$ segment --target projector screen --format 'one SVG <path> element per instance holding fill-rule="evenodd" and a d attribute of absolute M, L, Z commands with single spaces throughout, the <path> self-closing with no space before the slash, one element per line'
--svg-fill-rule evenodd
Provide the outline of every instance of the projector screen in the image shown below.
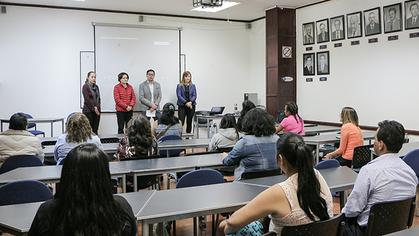
<path fill-rule="evenodd" d="M 179 82 L 180 78 L 180 28 L 156 27 L 146 26 L 93 23 L 95 40 L 95 69 L 97 76 L 97 83 L 100 89 L 101 94 L 102 112 L 111 112 L 115 111 L 115 104 L 113 96 L 113 88 L 118 83 L 117 76 L 120 72 L 126 72 L 129 76 L 129 83 L 133 86 L 137 99 L 137 103 L 133 110 L 138 111 L 138 94 L 139 84 L 146 80 L 146 70 L 151 69 L 156 71 L 155 80 L 161 85 L 162 93 L 162 100 L 160 104 L 160 110 L 167 101 L 176 104 L 176 86 Z"/>

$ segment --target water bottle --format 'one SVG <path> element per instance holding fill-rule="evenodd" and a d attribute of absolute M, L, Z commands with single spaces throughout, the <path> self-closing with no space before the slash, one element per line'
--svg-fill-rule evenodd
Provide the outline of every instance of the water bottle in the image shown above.
<path fill-rule="evenodd" d="M 211 137 L 217 132 L 217 128 L 215 123 L 213 123 L 212 125 L 211 123 L 209 134 L 209 138 L 213 138 Z"/>

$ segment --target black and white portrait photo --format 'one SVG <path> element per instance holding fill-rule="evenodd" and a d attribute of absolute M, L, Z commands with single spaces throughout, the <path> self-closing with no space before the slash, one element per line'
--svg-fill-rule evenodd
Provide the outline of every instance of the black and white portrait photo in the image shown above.
<path fill-rule="evenodd" d="M 405 29 L 415 29 L 419 28 L 419 0 L 414 0 L 412 1 L 406 1 L 405 4 Z"/>
<path fill-rule="evenodd" d="M 315 67 L 314 69 L 315 61 L 315 54 L 313 53 L 306 53 L 308 54 L 303 54 L 303 75 L 307 76 L 310 75 L 315 75 Z"/>
<path fill-rule="evenodd" d="M 362 13 L 360 12 L 356 12 L 347 15 L 347 37 L 348 39 L 353 38 L 362 37 Z"/>
<path fill-rule="evenodd" d="M 329 51 L 325 51 L 327 52 L 318 52 L 317 55 L 317 74 L 320 75 L 325 75 L 330 73 L 329 55 Z"/>
<path fill-rule="evenodd" d="M 331 28 L 332 32 L 331 35 L 331 39 L 332 41 L 341 40 L 345 39 L 345 31 L 344 16 L 342 15 L 343 16 L 334 17 L 330 19 Z"/>
<path fill-rule="evenodd" d="M 365 34 L 365 36 L 369 36 L 379 34 L 381 33 L 381 19 L 380 8 L 377 7 L 369 10 L 365 10 L 364 13 Z"/>
<path fill-rule="evenodd" d="M 397 4 L 395 4 L 383 7 L 384 23 L 384 32 L 387 33 L 399 31 L 403 30 L 402 29 L 402 10 L 401 3 Z"/>
<path fill-rule="evenodd" d="M 314 36 L 314 22 L 309 22 L 311 23 L 307 23 L 303 24 L 302 31 L 303 29 L 303 45 L 307 45 L 314 44 L 315 41 Z"/>
<path fill-rule="evenodd" d="M 317 43 L 329 42 L 330 38 L 329 37 L 329 23 L 328 19 L 324 19 L 316 22 L 316 29 L 317 39 Z"/>

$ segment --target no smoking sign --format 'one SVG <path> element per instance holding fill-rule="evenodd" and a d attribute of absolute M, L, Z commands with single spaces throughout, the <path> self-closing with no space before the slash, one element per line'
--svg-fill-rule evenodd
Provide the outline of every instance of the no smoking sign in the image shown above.
<path fill-rule="evenodd" d="M 292 58 L 292 47 L 290 46 L 282 46 L 282 58 Z"/>

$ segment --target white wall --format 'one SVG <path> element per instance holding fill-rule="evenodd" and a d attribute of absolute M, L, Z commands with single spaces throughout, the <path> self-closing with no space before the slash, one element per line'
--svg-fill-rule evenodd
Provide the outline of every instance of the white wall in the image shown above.
<path fill-rule="evenodd" d="M 18 111 L 30 113 L 36 117 L 65 117 L 73 111 L 79 111 L 79 50 L 93 50 L 93 29 L 91 22 L 130 24 L 139 24 L 137 15 L 64 10 L 20 7 L 7 6 L 7 14 L 0 14 L 0 117 L 8 118 L 12 114 Z M 182 53 L 187 54 L 187 69 L 191 71 L 198 90 L 197 110 L 206 110 L 215 105 L 226 105 L 226 111 L 232 111 L 234 103 L 241 104 L 244 92 L 257 92 L 263 105 L 265 98 L 265 30 L 264 21 L 255 22 L 252 29 L 246 29 L 244 23 L 239 23 L 146 16 L 142 24 L 183 27 L 182 36 Z M 114 114 L 103 114 L 99 132 L 104 133 L 116 133 L 116 118 Z M 47 124 L 38 128 L 50 132 Z M 113 96 L 110 94 L 101 94 L 101 96 Z M 96 78 L 99 86 L 101 78 Z M 56 130 L 61 126 L 55 125 Z M 54 135 L 61 133 L 56 131 Z"/>
<path fill-rule="evenodd" d="M 302 116 L 308 120 L 313 120 L 333 122 L 339 122 L 340 109 L 344 106 L 352 106 L 357 110 L 362 125 L 371 125 L 376 126 L 379 121 L 386 119 L 395 119 L 404 124 L 405 128 L 419 130 L 419 109 L 416 109 L 419 96 L 417 89 L 419 85 L 418 74 L 419 62 L 418 58 L 419 48 L 419 38 L 410 39 L 408 34 L 417 31 L 411 30 L 393 33 L 340 41 L 344 46 L 340 48 L 333 48 L 334 42 L 326 43 L 330 54 L 330 74 L 327 82 L 319 82 L 319 76 L 312 76 L 315 82 L 307 83 L 302 74 L 303 69 L 302 54 L 307 52 L 302 44 L 302 24 L 305 23 L 341 15 L 345 15 L 353 12 L 366 10 L 376 7 L 381 7 L 401 2 L 393 0 L 334 0 L 297 10 L 296 14 L 297 32 L 297 98 Z M 399 41 L 387 41 L 388 35 L 399 35 Z M 378 43 L 368 44 L 368 38 L 378 37 Z M 352 40 L 360 40 L 360 45 L 356 46 L 349 45 Z M 319 52 L 319 44 L 314 44 L 312 52 Z"/>

